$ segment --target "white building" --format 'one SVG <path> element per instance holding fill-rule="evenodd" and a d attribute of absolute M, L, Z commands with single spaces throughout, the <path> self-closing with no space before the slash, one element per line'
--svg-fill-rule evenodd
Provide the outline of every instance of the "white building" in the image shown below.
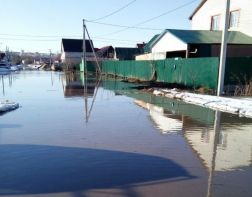
<path fill-rule="evenodd" d="M 224 15 L 226 3 L 226 0 L 202 0 L 201 2 L 189 18 L 191 21 L 193 30 L 222 30 L 224 23 L 224 19 L 225 19 Z M 252 37 L 252 0 L 230 0 L 230 13 L 229 30 L 239 31 L 248 35 Z"/>
<path fill-rule="evenodd" d="M 64 63 L 71 65 L 75 65 L 80 63 L 83 56 L 83 40 L 81 39 L 62 39 L 61 46 L 61 62 Z M 86 47 L 86 54 L 87 60 L 93 60 L 94 55 L 93 54 L 92 50 L 91 45 L 93 45 L 91 40 L 87 40 L 85 41 Z"/>
<path fill-rule="evenodd" d="M 183 30 L 171 29 L 167 29 L 153 39 L 148 43 L 148 47 L 149 53 L 144 55 L 138 56 L 137 55 L 136 60 L 151 60 L 162 59 L 179 57 L 183 58 L 198 57 L 218 57 L 220 54 L 220 48 L 221 38 L 222 34 L 221 31 L 199 30 Z M 252 46 L 252 38 L 243 33 L 236 31 L 230 31 L 228 38 L 228 50 L 227 57 L 242 57 L 251 56 Z"/>

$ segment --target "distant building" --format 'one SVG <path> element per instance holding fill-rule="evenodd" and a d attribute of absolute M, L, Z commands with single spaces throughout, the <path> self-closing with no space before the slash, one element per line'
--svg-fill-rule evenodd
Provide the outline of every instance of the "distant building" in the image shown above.
<path fill-rule="evenodd" d="M 140 54 L 143 54 L 143 49 L 141 48 L 130 48 L 116 47 L 115 50 L 115 59 L 120 60 L 135 60 L 135 57 Z"/>
<path fill-rule="evenodd" d="M 145 42 L 141 43 L 137 43 L 136 46 L 137 48 L 144 49 L 144 48 L 146 44 Z"/>
<path fill-rule="evenodd" d="M 66 63 L 70 65 L 76 65 L 80 63 L 83 56 L 83 40 L 81 39 L 62 39 L 61 48 L 61 61 L 62 63 Z M 92 40 L 85 40 L 86 48 L 86 54 L 87 60 L 93 60 L 94 56 L 92 50 L 91 45 L 93 45 Z"/>
<path fill-rule="evenodd" d="M 224 16 L 226 1 L 222 0 L 202 0 L 195 10 L 193 12 L 189 18 L 192 23 L 192 30 L 222 30 L 224 25 L 224 21 L 225 17 Z M 229 30 L 235 31 L 239 31 L 248 35 L 252 37 L 252 0 L 230 0 L 230 11 Z"/>
<path fill-rule="evenodd" d="M 0 61 L 4 59 L 5 57 L 5 53 L 1 52 L 0 53 Z"/>
<path fill-rule="evenodd" d="M 101 60 L 102 59 L 113 59 L 114 57 L 115 51 L 113 47 L 111 46 L 106 46 L 104 47 L 103 47 L 99 49 L 96 50 L 96 52 L 97 58 Z"/>

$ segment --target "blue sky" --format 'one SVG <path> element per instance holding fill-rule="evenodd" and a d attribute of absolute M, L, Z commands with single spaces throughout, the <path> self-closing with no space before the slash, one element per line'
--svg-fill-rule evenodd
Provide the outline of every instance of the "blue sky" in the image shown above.
<path fill-rule="evenodd" d="M 82 38 L 82 19 L 93 20 L 109 14 L 117 10 L 127 4 L 132 2 L 129 6 L 117 13 L 109 17 L 96 21 L 102 23 L 115 24 L 125 26 L 132 26 L 166 12 L 176 9 L 172 12 L 156 19 L 141 25 L 141 27 L 145 27 L 158 30 L 129 29 L 113 34 L 113 32 L 124 29 L 120 27 L 115 27 L 87 22 L 86 24 L 91 37 L 93 40 L 95 47 L 100 47 L 108 45 L 127 47 L 134 47 L 137 42 L 146 42 L 154 35 L 167 28 L 176 29 L 190 29 L 190 22 L 188 19 L 189 16 L 201 0 L 154 0 L 156 1 L 145 0 L 110 0 L 105 1 L 99 0 L 45 0 L 0 0 L 1 9 L 0 16 L 1 20 L 0 37 L 0 50 L 5 50 L 6 46 L 12 51 L 20 51 L 22 50 L 36 52 L 49 52 L 49 48 L 54 52 L 60 51 L 61 38 L 78 38 Z M 182 8 L 178 9 L 177 8 L 190 2 L 190 4 Z"/>

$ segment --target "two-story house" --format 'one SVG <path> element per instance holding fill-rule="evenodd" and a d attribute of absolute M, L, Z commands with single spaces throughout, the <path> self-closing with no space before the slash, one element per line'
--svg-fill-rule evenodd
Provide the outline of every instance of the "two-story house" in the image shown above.
<path fill-rule="evenodd" d="M 225 17 L 224 15 L 226 6 L 226 0 L 202 0 L 193 12 L 189 18 L 191 21 L 193 30 L 223 30 Z M 239 31 L 252 37 L 252 0 L 230 0 L 230 9 L 229 30 L 235 31 Z"/>

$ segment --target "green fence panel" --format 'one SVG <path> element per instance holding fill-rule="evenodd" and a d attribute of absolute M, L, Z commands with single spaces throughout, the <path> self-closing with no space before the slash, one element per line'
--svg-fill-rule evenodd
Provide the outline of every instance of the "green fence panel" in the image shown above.
<path fill-rule="evenodd" d="M 152 61 L 104 61 L 102 64 L 102 72 L 106 74 L 110 74 L 122 77 L 131 78 L 148 81 L 152 80 L 155 73 L 157 82 L 174 83 L 187 86 L 199 87 L 201 86 L 215 89 L 217 86 L 218 70 L 219 58 L 213 58 L 199 58 L 181 59 L 183 58 L 175 59 L 171 59 Z"/>
<path fill-rule="evenodd" d="M 198 87 L 202 86 L 215 89 L 217 85 L 218 70 L 219 58 L 198 58 L 184 59 L 181 58 L 177 59 L 170 59 L 155 61 L 155 68 L 157 77 L 157 81 L 161 82 L 181 84 L 182 85 L 189 86 Z"/>
<path fill-rule="evenodd" d="M 96 62 L 92 61 L 87 61 L 87 71 L 90 72 L 96 72 Z"/>
<path fill-rule="evenodd" d="M 154 71 L 153 65 L 149 63 L 151 62 L 149 61 L 104 61 L 102 64 L 102 72 L 106 74 L 110 74 L 122 77 L 139 79 L 140 80 L 150 81 L 152 78 Z"/>

